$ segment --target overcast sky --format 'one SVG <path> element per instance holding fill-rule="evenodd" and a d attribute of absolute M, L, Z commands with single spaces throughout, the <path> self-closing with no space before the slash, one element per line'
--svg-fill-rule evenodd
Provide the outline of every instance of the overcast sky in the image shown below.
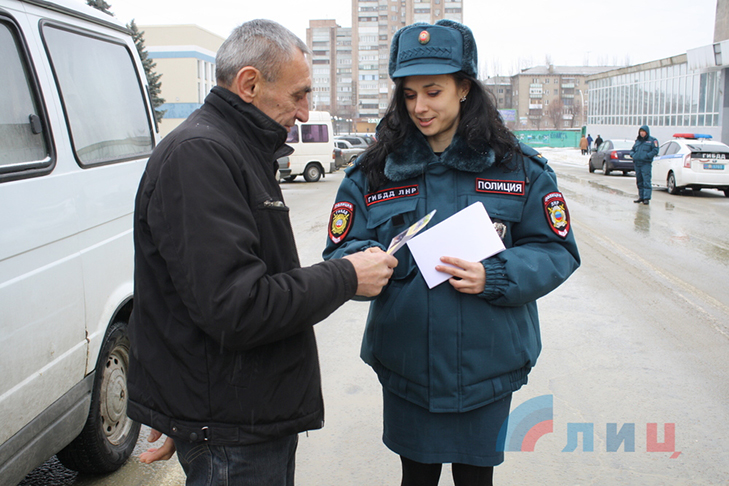
<path fill-rule="evenodd" d="M 538 0 L 464 0 L 464 23 L 473 30 L 478 46 L 481 73 L 489 75 L 500 74 L 515 74 L 520 68 L 546 64 L 547 55 L 554 65 L 617 65 L 636 64 L 684 53 L 689 49 L 712 43 L 717 0 L 556 0 L 549 2 Z M 254 18 L 268 18 L 283 24 L 304 40 L 309 19 L 334 19 L 342 27 L 352 26 L 351 0 L 211 0 L 203 1 L 181 0 L 106 0 L 117 18 L 126 23 L 135 18 L 137 25 L 195 24 L 225 38 L 236 25 Z"/>

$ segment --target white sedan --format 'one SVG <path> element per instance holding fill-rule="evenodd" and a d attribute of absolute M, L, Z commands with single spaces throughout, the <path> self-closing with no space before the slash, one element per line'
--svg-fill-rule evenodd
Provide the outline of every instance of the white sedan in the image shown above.
<path fill-rule="evenodd" d="M 696 191 L 706 188 L 716 189 L 724 192 L 725 196 L 729 197 L 729 146 L 720 142 L 712 141 L 710 136 L 697 134 L 675 134 L 673 140 L 668 141 L 661 145 L 658 155 L 654 159 L 652 169 L 653 185 L 667 188 L 670 194 L 681 194 L 686 188 Z"/>

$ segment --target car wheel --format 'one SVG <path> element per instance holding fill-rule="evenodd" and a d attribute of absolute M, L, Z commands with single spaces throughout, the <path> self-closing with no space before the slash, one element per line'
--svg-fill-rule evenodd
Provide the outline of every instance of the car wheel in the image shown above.
<path fill-rule="evenodd" d="M 729 197 L 729 189 L 725 189 L 723 190 L 725 197 Z"/>
<path fill-rule="evenodd" d="M 89 414 L 86 424 L 79 436 L 57 454 L 59 461 L 68 468 L 85 473 L 95 474 L 108 473 L 119 469 L 131 455 L 139 434 L 140 424 L 127 417 L 127 402 L 128 398 L 127 381 L 130 345 L 125 322 L 115 322 L 110 328 L 102 345 L 97 362 Z"/>
<path fill-rule="evenodd" d="M 314 163 L 310 163 L 306 168 L 304 172 L 304 177 L 307 182 L 317 182 L 321 177 L 322 171 L 318 164 Z"/>
<path fill-rule="evenodd" d="M 681 190 L 676 186 L 676 181 L 673 172 L 670 172 L 667 179 L 667 188 L 669 193 L 675 195 L 680 194 Z"/>
<path fill-rule="evenodd" d="M 357 158 L 357 155 L 354 155 L 350 158 L 349 163 L 349 164 L 353 164 Z"/>
<path fill-rule="evenodd" d="M 602 170 L 604 175 L 608 175 L 611 173 L 610 169 L 609 169 L 606 161 L 603 161 L 602 168 Z"/>
<path fill-rule="evenodd" d="M 588 161 L 588 165 L 589 173 L 594 173 L 595 169 L 592 165 L 591 161 Z"/>
<path fill-rule="evenodd" d="M 283 180 L 289 182 L 293 182 L 296 178 L 298 176 L 294 175 L 289 175 L 291 176 L 284 177 Z"/>

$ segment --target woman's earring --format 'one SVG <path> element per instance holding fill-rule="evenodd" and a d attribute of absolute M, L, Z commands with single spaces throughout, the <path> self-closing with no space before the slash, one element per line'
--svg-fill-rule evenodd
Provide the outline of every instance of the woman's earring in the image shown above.
<path fill-rule="evenodd" d="M 464 103 L 466 101 L 467 97 L 464 95 L 460 100 L 461 103 Z"/>

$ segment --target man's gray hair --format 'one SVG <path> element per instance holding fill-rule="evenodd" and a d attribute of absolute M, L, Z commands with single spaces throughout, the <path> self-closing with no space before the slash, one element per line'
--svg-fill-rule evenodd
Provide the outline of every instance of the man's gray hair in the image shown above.
<path fill-rule="evenodd" d="M 252 66 L 259 70 L 267 82 L 274 82 L 283 66 L 294 58 L 297 49 L 306 54 L 311 54 L 305 43 L 289 30 L 276 22 L 264 19 L 256 19 L 244 23 L 235 29 L 218 50 L 216 57 L 216 77 L 218 84 L 227 87 L 233 83 L 238 72 L 246 66 Z"/>

